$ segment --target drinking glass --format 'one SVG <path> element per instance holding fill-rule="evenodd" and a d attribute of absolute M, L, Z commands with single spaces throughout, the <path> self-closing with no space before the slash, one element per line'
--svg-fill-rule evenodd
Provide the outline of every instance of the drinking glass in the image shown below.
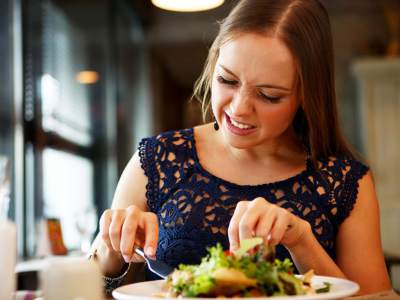
<path fill-rule="evenodd" d="M 80 248 L 81 252 L 85 253 L 85 254 L 89 252 L 93 238 L 93 236 L 97 228 L 97 224 L 98 220 L 96 207 L 91 204 L 82 209 L 76 212 L 76 218 L 76 223 L 75 221 L 76 228 L 80 236 Z"/>
<path fill-rule="evenodd" d="M 0 245 L 2 245 L 0 248 L 0 299 L 5 300 L 12 300 L 16 284 L 15 267 L 17 251 L 16 238 L 16 229 L 15 224 L 8 220 L 8 212 L 10 200 L 10 172 L 7 157 L 0 155 Z"/>
<path fill-rule="evenodd" d="M 4 220 L 7 219 L 8 215 L 9 206 L 10 200 L 10 173 L 8 159 L 5 155 L 0 155 L 0 220 Z"/>

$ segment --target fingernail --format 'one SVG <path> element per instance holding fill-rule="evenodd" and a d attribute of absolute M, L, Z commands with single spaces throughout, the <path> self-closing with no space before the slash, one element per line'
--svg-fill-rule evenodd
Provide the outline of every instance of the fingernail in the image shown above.
<path fill-rule="evenodd" d="M 123 255 L 124 261 L 127 263 L 131 262 L 130 261 L 130 257 L 125 255 Z"/>
<path fill-rule="evenodd" d="M 154 249 L 151 247 L 147 247 L 145 251 L 147 256 L 153 257 L 154 255 Z"/>

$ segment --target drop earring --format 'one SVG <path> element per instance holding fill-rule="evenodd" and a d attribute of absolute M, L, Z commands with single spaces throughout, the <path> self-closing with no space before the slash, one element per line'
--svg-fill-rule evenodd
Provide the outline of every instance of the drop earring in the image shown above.
<path fill-rule="evenodd" d="M 214 120 L 214 124 L 213 124 L 215 131 L 218 131 L 219 129 L 219 125 L 217 121 L 216 120 L 215 118 Z"/>

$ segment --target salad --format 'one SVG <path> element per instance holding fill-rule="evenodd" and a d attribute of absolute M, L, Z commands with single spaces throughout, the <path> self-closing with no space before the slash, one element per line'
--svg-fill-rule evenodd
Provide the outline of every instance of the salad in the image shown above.
<path fill-rule="evenodd" d="M 208 249 L 208 254 L 199 265 L 181 265 L 167 278 L 165 286 L 167 290 L 166 297 L 257 297 L 312 294 L 324 292 L 328 292 L 331 284 L 327 283 L 321 289 L 315 289 L 311 286 L 312 270 L 300 277 L 293 274 L 293 263 L 288 259 L 282 261 L 275 258 L 275 248 L 264 246 L 262 238 L 254 238 L 242 241 L 240 249 L 234 252 L 224 251 L 220 243 Z"/>

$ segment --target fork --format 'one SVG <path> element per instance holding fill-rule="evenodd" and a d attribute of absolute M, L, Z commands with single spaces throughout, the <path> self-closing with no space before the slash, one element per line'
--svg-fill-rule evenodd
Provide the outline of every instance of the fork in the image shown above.
<path fill-rule="evenodd" d="M 168 277 L 168 275 L 172 273 L 175 269 L 163 262 L 149 257 L 145 254 L 142 248 L 138 247 L 136 248 L 135 249 L 135 253 L 136 253 L 145 259 L 146 262 L 150 271 L 154 273 L 164 279 Z"/>

